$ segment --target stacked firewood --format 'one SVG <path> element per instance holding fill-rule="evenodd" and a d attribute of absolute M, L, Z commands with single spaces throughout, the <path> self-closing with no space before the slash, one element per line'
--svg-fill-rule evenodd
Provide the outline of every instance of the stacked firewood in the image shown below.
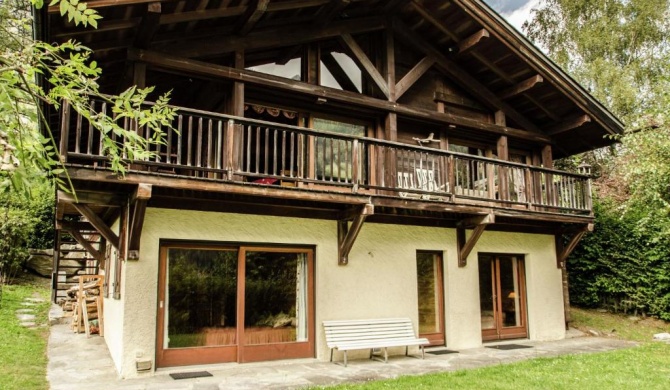
<path fill-rule="evenodd" d="M 74 332 L 81 333 L 85 331 L 87 335 L 100 333 L 100 323 L 102 319 L 102 302 L 101 289 L 103 276 L 97 275 L 80 275 L 80 282 L 66 291 L 66 298 L 61 301 L 64 312 L 71 312 L 72 320 L 71 327 Z"/>

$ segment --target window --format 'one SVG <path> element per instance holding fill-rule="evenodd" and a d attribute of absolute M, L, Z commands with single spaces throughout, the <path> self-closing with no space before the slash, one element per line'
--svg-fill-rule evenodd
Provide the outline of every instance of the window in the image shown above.
<path fill-rule="evenodd" d="M 316 137 L 316 154 L 315 158 L 317 179 L 338 182 L 343 182 L 350 183 L 353 177 L 353 142 L 349 139 L 341 139 L 330 136 Z M 329 119 L 319 118 L 313 118 L 313 127 L 318 130 L 346 135 L 361 136 L 365 136 L 366 130 L 366 126 L 362 124 L 343 122 Z M 358 176 L 362 181 L 366 176 L 366 154 L 364 148 L 359 148 L 359 169 Z"/>

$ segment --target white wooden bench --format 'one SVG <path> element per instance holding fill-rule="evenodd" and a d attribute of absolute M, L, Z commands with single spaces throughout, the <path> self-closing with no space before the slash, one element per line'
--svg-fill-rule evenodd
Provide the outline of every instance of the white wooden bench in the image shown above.
<path fill-rule="evenodd" d="M 424 359 L 424 346 L 429 344 L 428 339 L 416 337 L 411 320 L 407 318 L 389 318 L 385 319 L 349 320 L 323 321 L 327 345 L 330 349 L 330 361 L 333 362 L 333 353 L 335 349 L 344 352 L 344 366 L 347 367 L 347 350 L 370 349 L 370 358 L 373 359 L 373 349 L 383 349 L 384 355 L 384 362 L 388 361 L 387 347 L 397 347 L 406 346 L 406 357 L 410 346 L 419 346 Z"/>

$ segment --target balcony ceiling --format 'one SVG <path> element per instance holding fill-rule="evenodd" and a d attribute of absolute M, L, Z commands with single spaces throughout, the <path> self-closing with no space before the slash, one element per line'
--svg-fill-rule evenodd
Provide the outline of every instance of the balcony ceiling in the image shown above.
<path fill-rule="evenodd" d="M 95 50 L 95 58 L 105 71 L 100 85 L 117 85 L 127 70 L 127 51 L 134 47 L 219 64 L 229 64 L 233 50 L 243 49 L 248 57 L 260 63 L 264 61 L 263 53 L 299 53 L 302 45 L 314 39 L 327 40 L 334 38 L 344 29 L 352 28 L 360 33 L 393 27 L 397 41 L 416 50 L 439 55 L 478 82 L 484 88 L 472 95 L 489 95 L 508 106 L 519 114 L 518 118 L 508 117 L 507 126 L 539 132 L 552 138 L 554 157 L 562 157 L 608 145 L 613 142 L 607 135 L 622 133 L 624 125 L 586 91 L 480 0 L 401 0 L 212 0 L 186 1 L 98 0 L 88 2 L 89 7 L 96 7 L 103 17 L 97 30 L 75 26 L 60 16 L 56 9 L 50 9 L 41 32 L 43 39 L 60 42 L 75 38 Z M 467 91 L 457 73 L 449 73 L 445 66 L 436 66 Z"/>

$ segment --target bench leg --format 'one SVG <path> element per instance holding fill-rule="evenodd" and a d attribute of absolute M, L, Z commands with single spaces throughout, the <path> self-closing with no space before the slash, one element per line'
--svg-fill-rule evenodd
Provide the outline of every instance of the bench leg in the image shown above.
<path fill-rule="evenodd" d="M 330 362 L 333 362 L 333 348 L 331 348 L 330 351 Z"/>
<path fill-rule="evenodd" d="M 387 349 L 388 348 L 384 347 L 384 361 L 386 364 L 388 360 L 388 356 Z"/>
<path fill-rule="evenodd" d="M 422 355 L 422 359 L 425 359 L 425 349 L 423 345 L 420 346 Z"/>
<path fill-rule="evenodd" d="M 345 349 L 344 354 L 344 366 L 347 367 L 347 352 Z"/>
<path fill-rule="evenodd" d="M 408 346 L 406 346 L 406 356 L 408 356 Z"/>

